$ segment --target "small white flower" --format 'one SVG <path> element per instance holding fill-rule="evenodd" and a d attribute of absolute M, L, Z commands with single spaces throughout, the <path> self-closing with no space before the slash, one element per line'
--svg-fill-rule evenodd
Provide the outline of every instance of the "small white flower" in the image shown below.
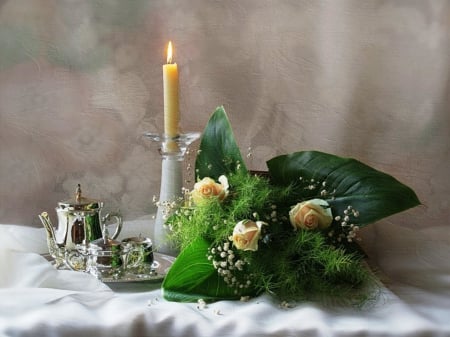
<path fill-rule="evenodd" d="M 202 299 L 198 299 L 197 304 L 198 302 L 197 308 L 200 310 L 202 310 L 206 308 L 207 306 L 206 307 L 206 302 Z"/>
<path fill-rule="evenodd" d="M 288 309 L 293 307 L 293 305 L 286 301 L 284 301 L 280 303 L 280 308 L 284 309 Z"/>

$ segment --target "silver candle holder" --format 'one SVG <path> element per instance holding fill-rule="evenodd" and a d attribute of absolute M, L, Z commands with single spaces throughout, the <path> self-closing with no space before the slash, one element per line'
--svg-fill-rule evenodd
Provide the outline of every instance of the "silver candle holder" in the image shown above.
<path fill-rule="evenodd" d="M 161 181 L 159 201 L 154 226 L 154 234 L 153 238 L 155 250 L 161 253 L 175 256 L 178 252 L 172 247 L 168 241 L 168 229 L 165 223 L 172 209 L 171 204 L 183 199 L 183 163 L 188 146 L 201 137 L 201 132 L 190 132 L 171 137 L 165 134 L 151 133 L 145 133 L 144 136 L 159 144 L 159 150 L 162 160 Z"/>

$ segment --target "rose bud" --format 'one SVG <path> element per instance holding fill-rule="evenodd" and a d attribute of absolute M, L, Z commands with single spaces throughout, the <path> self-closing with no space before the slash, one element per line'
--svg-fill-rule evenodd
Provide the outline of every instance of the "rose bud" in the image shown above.
<path fill-rule="evenodd" d="M 223 175 L 218 178 L 219 183 L 216 183 L 212 178 L 206 177 L 194 184 L 194 188 L 191 192 L 191 196 L 193 200 L 196 205 L 202 205 L 215 198 L 221 201 L 228 195 L 228 190 L 229 186 L 226 176 Z"/>
<path fill-rule="evenodd" d="M 248 251 L 246 250 L 255 251 L 258 249 L 258 242 L 260 238 L 261 234 L 261 229 L 263 225 L 267 225 L 267 223 L 260 221 L 242 220 L 235 225 L 231 239 L 235 247 L 241 250 Z"/>
<path fill-rule="evenodd" d="M 331 210 L 328 203 L 324 200 L 320 199 L 313 199 L 299 203 L 292 208 L 289 213 L 291 223 L 294 229 L 325 229 L 331 224 L 332 220 L 332 215 Z"/>

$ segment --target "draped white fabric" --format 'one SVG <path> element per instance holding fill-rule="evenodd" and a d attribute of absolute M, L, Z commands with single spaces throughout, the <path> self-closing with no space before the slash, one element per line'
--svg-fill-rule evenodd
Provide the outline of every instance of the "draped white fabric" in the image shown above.
<path fill-rule="evenodd" d="M 318 303 L 289 303 L 289 307 L 282 306 L 270 296 L 264 295 L 246 302 L 234 301 L 222 301 L 210 304 L 203 308 L 196 303 L 183 304 L 165 301 L 161 295 L 159 284 L 143 283 L 118 284 L 112 285 L 112 289 L 88 274 L 54 269 L 47 260 L 38 254 L 46 251 L 44 230 L 10 225 L 0 225 L 0 336 L 225 336 L 443 336 L 450 336 L 450 261 L 450 241 L 445 227 L 436 227 L 423 231 L 415 231 L 392 224 L 379 228 L 377 254 L 371 258 L 371 262 L 379 272 L 383 284 L 377 300 L 360 308 L 346 308 L 322 305 Z M 148 227 L 149 219 L 126 222 L 124 236 L 129 232 L 143 232 Z"/>

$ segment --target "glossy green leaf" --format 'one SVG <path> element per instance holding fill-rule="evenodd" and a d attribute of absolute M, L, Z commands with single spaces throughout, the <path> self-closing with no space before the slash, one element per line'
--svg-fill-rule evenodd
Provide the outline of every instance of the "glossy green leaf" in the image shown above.
<path fill-rule="evenodd" d="M 238 164 L 242 169 L 246 169 L 240 150 L 237 144 L 228 118 L 223 106 L 217 108 L 210 118 L 202 134 L 200 145 L 200 151 L 197 156 L 195 165 L 197 178 L 201 179 L 205 177 L 209 177 L 216 179 L 221 175 L 237 171 Z"/>
<path fill-rule="evenodd" d="M 208 248 L 211 244 L 202 238 L 199 238 L 184 249 L 177 258 L 163 281 L 162 288 L 164 298 L 170 301 L 187 302 L 194 302 L 200 299 L 207 301 L 216 301 L 224 299 L 238 299 L 240 295 L 236 295 L 233 288 L 228 287 L 207 258 Z M 249 290 L 249 294 L 254 294 L 253 290 Z"/>
<path fill-rule="evenodd" d="M 359 212 L 358 216 L 352 219 L 352 223 L 361 226 L 371 223 L 391 215 L 419 205 L 420 202 L 413 190 L 400 182 L 390 175 L 374 169 L 354 159 L 341 157 L 317 151 L 305 151 L 275 157 L 267 162 L 272 182 L 277 185 L 286 186 L 292 185 L 292 204 L 301 201 L 313 198 L 319 198 L 327 200 L 331 207 L 334 214 L 343 214 L 349 205 Z"/>

